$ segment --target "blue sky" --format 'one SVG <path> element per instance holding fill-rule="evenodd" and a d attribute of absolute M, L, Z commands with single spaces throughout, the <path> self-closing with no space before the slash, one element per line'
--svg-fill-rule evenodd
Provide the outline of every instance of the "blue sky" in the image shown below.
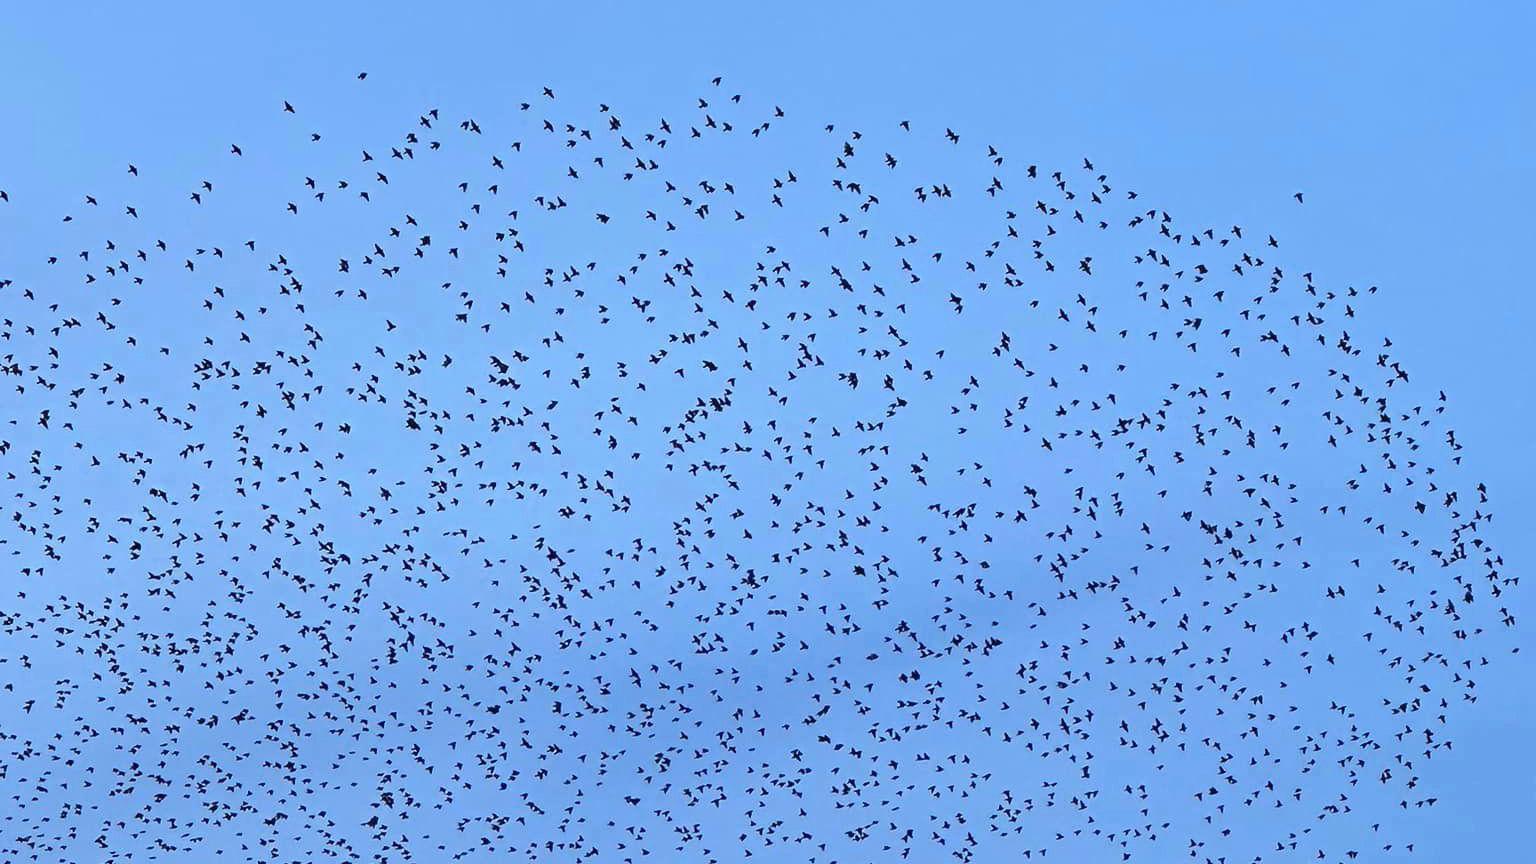
<path fill-rule="evenodd" d="M 151 11 L 97 3 L 85 14 L 36 6 L 13 10 L 0 44 L 0 107 L 11 129 L 0 140 L 0 184 L 12 201 L 0 211 L 0 263 L 19 275 L 56 228 L 36 215 L 78 211 L 84 190 L 105 198 L 127 189 L 126 162 L 179 197 L 206 176 L 234 189 L 208 220 L 226 219 L 285 177 L 276 107 L 287 98 L 329 139 L 375 140 L 434 104 L 499 116 L 547 84 L 581 105 L 604 101 L 634 117 L 683 105 L 716 74 L 733 90 L 845 128 L 953 127 L 1045 166 L 1076 167 L 1085 156 L 1158 206 L 1202 223 L 1251 225 L 1284 239 L 1286 253 L 1335 285 L 1380 286 L 1370 306 L 1369 332 L 1391 334 L 1393 350 L 1425 392 L 1446 391 L 1468 474 L 1488 480 L 1498 543 L 1511 572 L 1530 559 L 1535 459 L 1528 444 L 1532 407 L 1520 357 L 1536 316 L 1520 261 L 1529 245 L 1525 204 L 1536 189 L 1527 41 L 1534 15 L 1523 3 L 1470 8 L 1414 3 L 1244 5 L 1199 3 L 1156 9 L 1142 4 L 941 6 L 934 4 L 768 4 L 730 10 L 715 4 L 597 4 L 577 12 L 564 4 L 467 4 L 449 12 L 423 4 L 270 4 L 214 10 L 200 4 L 159 4 Z M 1479 708 L 1457 717 L 1455 752 L 1422 771 L 1442 793 L 1439 807 L 1412 813 L 1420 860 L 1513 860 L 1522 848 L 1516 827 L 1536 802 L 1528 667 L 1507 657 L 1478 679 Z M 245 180 L 226 179 L 230 142 L 241 142 L 259 164 Z M 136 325 L 168 334 L 193 323 L 141 311 Z M 390 442 L 382 433 L 375 445 L 358 440 L 360 458 L 388 458 Z M 253 231 L 280 225 L 280 214 L 253 217 Z M 353 98 L 360 70 L 369 72 L 366 99 Z M 926 336 L 942 343 L 946 324 L 934 322 Z M 174 240 L 199 236 L 189 221 Z"/>

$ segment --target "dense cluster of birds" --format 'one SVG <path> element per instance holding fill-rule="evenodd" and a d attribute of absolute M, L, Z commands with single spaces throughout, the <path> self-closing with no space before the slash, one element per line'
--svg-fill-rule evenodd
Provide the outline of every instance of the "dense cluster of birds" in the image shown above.
<path fill-rule="evenodd" d="M 541 87 L 483 117 L 429 105 L 378 140 L 346 140 L 292 94 L 269 110 L 283 147 L 229 144 L 208 179 L 129 164 L 119 192 L 79 195 L 62 215 L 13 193 L 2 203 L 46 224 L 51 248 L 7 249 L 0 273 L 0 364 L 9 379 L 0 435 L 0 553 L 12 578 L 0 598 L 0 854 L 6 861 L 633 861 L 1384 860 L 1413 852 L 1412 820 L 1441 794 L 1419 780 L 1476 698 L 1479 672 L 1514 643 L 1510 576 L 1490 541 L 1487 488 L 1464 475 L 1444 393 L 1418 383 L 1363 321 L 1378 289 L 1336 285 L 1283 258 L 1280 241 L 1255 228 L 1179 221 L 1091 163 L 1041 167 L 963 131 L 911 120 L 861 132 L 745 96 L 715 78 L 664 119 L 564 99 Z"/>

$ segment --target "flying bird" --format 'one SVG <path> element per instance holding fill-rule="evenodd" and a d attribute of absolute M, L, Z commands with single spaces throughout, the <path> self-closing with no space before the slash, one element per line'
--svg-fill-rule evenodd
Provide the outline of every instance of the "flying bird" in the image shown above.
<path fill-rule="evenodd" d="M 1228 225 L 1139 196 L 1105 159 L 1030 163 L 1026 140 L 982 146 L 953 130 L 979 118 L 961 104 L 918 106 L 941 123 L 802 119 L 794 104 L 708 77 L 648 110 L 515 81 L 506 103 L 394 109 L 363 101 L 387 136 L 323 120 L 341 160 L 320 156 L 319 134 L 253 116 L 259 159 L 219 161 L 216 176 L 149 171 L 132 189 L 58 190 L 91 209 L 74 216 L 19 200 L 35 231 L 8 253 L 0 365 L 9 375 L 0 458 L 7 496 L 0 548 L 15 578 L 0 608 L 0 844 L 7 860 L 670 861 L 1375 860 L 1413 849 L 1418 814 L 1457 795 L 1429 763 L 1453 758 L 1487 668 L 1518 648 L 1514 574 L 1504 568 L 1490 487 L 1474 476 L 1445 394 L 1375 329 L 1385 296 L 1323 278 L 1261 225 Z"/>

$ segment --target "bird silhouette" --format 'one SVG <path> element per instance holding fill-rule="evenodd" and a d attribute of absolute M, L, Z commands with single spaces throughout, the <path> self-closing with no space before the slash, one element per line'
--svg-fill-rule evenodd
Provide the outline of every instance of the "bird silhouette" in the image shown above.
<path fill-rule="evenodd" d="M 0 850 L 13 861 L 733 861 L 1378 860 L 1413 849 L 1414 814 L 1454 793 L 1425 779 L 1478 699 L 1477 677 L 1515 644 L 1514 577 L 1502 569 L 1488 486 L 1467 475 L 1445 392 L 1417 380 L 1369 319 L 1380 293 L 1317 280 L 1270 232 L 1161 210 L 1088 157 L 1053 170 L 1007 142 L 986 145 L 919 114 L 866 133 L 709 77 L 655 120 L 562 86 L 522 85 L 506 105 L 432 106 L 387 119 L 391 137 L 364 135 L 322 116 L 316 133 L 275 121 L 205 180 L 162 167 L 85 196 L 82 216 L 29 209 L 50 246 L 6 251 L 0 365 L 12 379 L 0 441 L 6 500 L 0 549 L 15 577 L 0 610 Z"/>

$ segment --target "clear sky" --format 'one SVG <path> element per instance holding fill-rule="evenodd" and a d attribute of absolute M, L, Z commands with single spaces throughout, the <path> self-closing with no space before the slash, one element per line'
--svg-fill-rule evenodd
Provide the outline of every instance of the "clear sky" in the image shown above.
<path fill-rule="evenodd" d="M 1536 192 L 1536 77 L 1529 72 L 1529 39 L 1536 17 L 1528 4 L 1342 3 L 1239 4 L 631 3 L 564 4 L 292 3 L 206 4 L 29 4 L 10 9 L 0 36 L 1 185 L 12 201 L 0 216 L 0 278 L 34 254 L 45 232 L 34 216 L 77 209 L 82 191 L 122 189 L 126 161 L 155 177 L 195 178 L 223 172 L 229 141 L 262 143 L 283 98 L 324 119 L 328 136 L 362 138 L 436 104 L 510 106 L 544 85 L 633 110 L 678 102 L 718 74 L 734 89 L 849 128 L 888 127 L 899 118 L 930 128 L 952 126 L 1045 165 L 1077 166 L 1087 156 L 1164 209 L 1215 224 L 1254 225 L 1285 240 L 1287 254 L 1338 284 L 1381 287 L 1369 319 L 1426 391 L 1446 390 L 1468 473 L 1488 481 L 1499 547 L 1511 573 L 1536 558 L 1533 421 L 1524 355 L 1536 317 L 1527 270 L 1532 195 Z M 1458 717 L 1455 752 L 1424 772 L 1443 793 L 1439 806 L 1414 813 L 1420 861 L 1522 860 L 1523 821 L 1536 805 L 1536 754 L 1529 666 L 1507 659 L 1478 680 L 1479 709 Z M 341 97 L 361 69 L 369 72 L 366 107 Z"/>

